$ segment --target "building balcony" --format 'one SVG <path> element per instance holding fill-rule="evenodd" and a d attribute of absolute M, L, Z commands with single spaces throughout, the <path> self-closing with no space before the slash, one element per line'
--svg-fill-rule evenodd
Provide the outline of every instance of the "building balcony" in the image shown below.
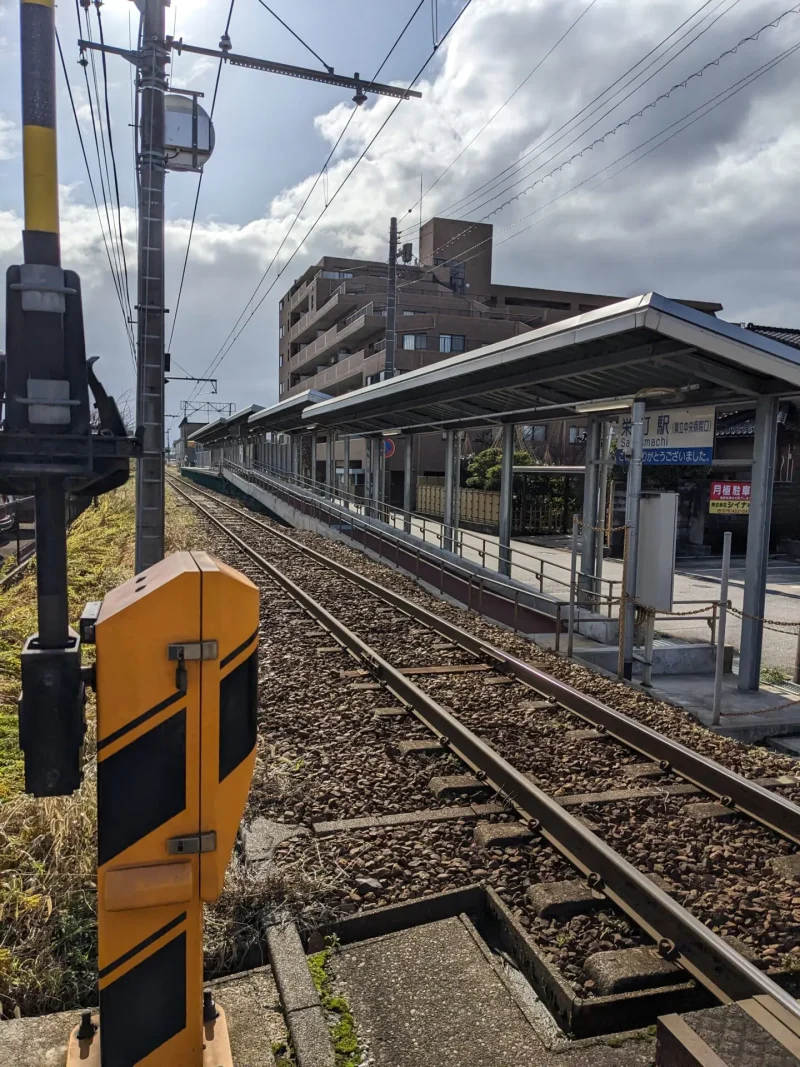
<path fill-rule="evenodd" d="M 289 334 L 290 341 L 312 340 L 316 330 L 329 327 L 341 319 L 347 312 L 363 301 L 367 286 L 357 283 L 343 283 L 322 305 L 306 312 L 299 321 L 290 327 Z"/>
<path fill-rule="evenodd" d="M 326 331 L 290 358 L 289 363 L 290 373 L 309 373 L 309 368 L 319 363 L 320 359 L 332 354 L 343 344 L 350 347 L 385 329 L 385 309 L 376 309 L 372 303 L 350 315 Z"/>

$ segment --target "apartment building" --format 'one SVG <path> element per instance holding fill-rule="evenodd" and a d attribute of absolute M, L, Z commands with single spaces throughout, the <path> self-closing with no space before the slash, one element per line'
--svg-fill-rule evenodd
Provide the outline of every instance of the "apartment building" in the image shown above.
<path fill-rule="evenodd" d="M 529 330 L 613 303 L 621 297 L 497 283 L 492 281 L 493 228 L 490 224 L 432 217 L 419 230 L 419 261 L 398 263 L 395 373 L 401 374 L 477 348 L 522 334 Z M 279 400 L 283 400 L 310 388 L 337 396 L 383 379 L 385 372 L 387 262 L 325 256 L 299 276 L 279 301 Z M 434 474 L 443 471 L 442 443 L 426 438 L 419 457 L 418 473 Z M 392 498 L 402 465 L 399 455 L 387 461 Z M 350 456 L 354 466 L 361 466 L 362 454 L 355 442 Z M 692 302 L 694 306 L 714 314 L 722 305 Z"/>
<path fill-rule="evenodd" d="M 615 297 L 497 284 L 491 282 L 492 226 L 457 220 L 433 218 L 420 228 L 420 263 L 397 265 L 396 373 L 402 373 L 484 345 L 512 337 L 537 326 L 611 303 Z M 326 256 L 297 279 L 279 303 L 279 393 L 281 400 L 309 388 L 337 395 L 382 379 L 385 367 L 387 263 Z"/>

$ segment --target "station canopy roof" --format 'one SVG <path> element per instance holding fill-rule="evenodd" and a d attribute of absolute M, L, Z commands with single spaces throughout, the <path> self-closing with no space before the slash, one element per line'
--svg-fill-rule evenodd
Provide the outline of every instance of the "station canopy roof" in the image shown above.
<path fill-rule="evenodd" d="M 224 436 L 224 428 L 226 420 L 220 417 L 203 426 L 192 434 L 192 440 L 196 442 L 208 442 L 219 439 L 220 436 Z"/>
<path fill-rule="evenodd" d="M 604 307 L 306 407 L 302 416 L 308 425 L 330 426 L 349 434 L 481 426 L 496 422 L 541 422 L 586 413 L 594 405 L 650 394 L 654 406 L 751 403 L 761 395 L 800 395 L 800 350 L 650 292 Z"/>
<path fill-rule="evenodd" d="M 303 410 L 311 405 L 330 399 L 330 394 L 315 390 L 306 390 L 270 407 L 257 410 L 248 420 L 248 429 L 250 433 L 273 432 L 287 432 L 309 430 L 309 425 L 303 421 Z"/>

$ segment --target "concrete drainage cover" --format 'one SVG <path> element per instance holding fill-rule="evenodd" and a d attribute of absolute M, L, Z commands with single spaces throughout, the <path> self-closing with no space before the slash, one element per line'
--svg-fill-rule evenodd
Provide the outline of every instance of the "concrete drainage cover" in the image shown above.
<path fill-rule="evenodd" d="M 266 870 L 272 862 L 276 850 L 281 843 L 298 835 L 309 833 L 306 828 L 297 824 L 281 823 L 261 817 L 254 820 L 242 833 L 245 862 L 252 868 Z"/>

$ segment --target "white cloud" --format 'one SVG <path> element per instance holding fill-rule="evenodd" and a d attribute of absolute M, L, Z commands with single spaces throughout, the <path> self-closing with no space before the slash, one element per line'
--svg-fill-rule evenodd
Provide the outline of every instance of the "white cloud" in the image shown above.
<path fill-rule="evenodd" d="M 0 162 L 11 160 L 17 157 L 20 151 L 20 141 L 19 130 L 15 123 L 0 113 Z"/>
<path fill-rule="evenodd" d="M 800 17 L 794 16 L 729 57 L 494 216 L 496 280 L 626 295 L 654 289 L 671 295 L 721 300 L 730 318 L 800 325 L 798 303 L 796 176 L 800 162 L 800 127 L 796 114 L 798 56 L 794 56 L 634 166 L 599 186 L 617 167 L 571 193 L 571 188 L 772 57 L 800 36 Z M 220 368 L 220 395 L 239 403 L 274 400 L 277 386 L 277 300 L 307 265 L 326 253 L 384 258 L 390 214 L 404 217 L 418 199 L 420 172 L 426 189 L 512 92 L 585 5 L 584 0 L 475 0 L 418 86 L 424 99 L 402 103 Z M 450 205 L 534 148 L 692 13 L 694 0 L 609 0 L 595 7 L 425 198 L 422 216 L 449 212 Z M 200 374 L 218 350 L 268 264 L 317 176 L 314 172 L 273 194 L 263 217 L 241 224 L 229 221 L 239 182 L 268 182 L 269 176 L 249 170 L 246 154 L 233 161 L 220 152 L 207 166 L 230 170 L 229 196 L 201 204 L 172 353 L 184 365 Z M 63 204 L 64 262 L 83 272 L 89 345 L 103 348 L 114 377 L 128 387 L 129 359 L 94 209 L 77 204 L 73 190 Z M 570 149 L 563 143 L 521 167 L 534 180 L 776 14 L 775 3 L 758 2 L 732 8 L 691 47 Z M 283 265 L 342 180 L 396 102 L 373 97 L 353 118 L 325 183 L 319 183 L 268 279 Z M 166 233 L 169 279 L 167 304 L 173 312 L 189 224 L 170 219 Z M 313 126 L 325 141 L 320 164 L 352 111 L 349 103 L 338 103 L 315 118 Z M 0 253 L 5 263 L 18 247 L 18 219 L 0 213 Z M 123 208 L 123 228 L 133 295 L 135 268 L 134 211 Z M 311 136 L 311 124 L 296 131 L 298 139 Z M 714 5 L 708 11 L 713 19 L 728 9 Z M 476 220 L 497 204 L 465 216 Z M 275 152 L 292 152 L 292 144 L 281 144 Z M 516 228 L 513 222 L 542 208 Z"/>

